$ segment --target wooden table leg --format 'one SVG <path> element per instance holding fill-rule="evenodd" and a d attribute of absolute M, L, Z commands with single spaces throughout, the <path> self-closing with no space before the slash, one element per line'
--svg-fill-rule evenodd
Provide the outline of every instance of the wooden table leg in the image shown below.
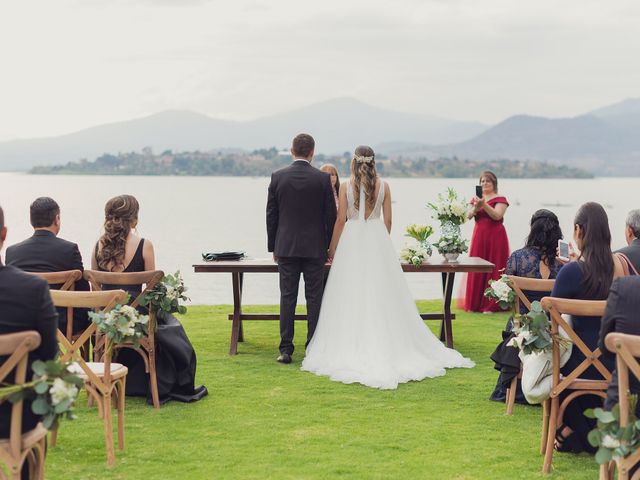
<path fill-rule="evenodd" d="M 440 340 L 445 342 L 447 347 L 453 348 L 452 316 L 451 311 L 451 305 L 455 273 L 453 272 L 442 272 L 443 298 L 443 318 L 441 323 L 440 336 Z"/>
<path fill-rule="evenodd" d="M 241 311 L 241 307 L 243 288 L 243 284 L 244 274 L 242 271 L 239 275 L 239 294 L 240 298 L 239 307 L 239 316 L 242 312 Z M 242 317 L 240 316 L 239 324 L 239 334 L 238 341 L 240 342 L 244 342 L 244 338 L 243 325 Z"/>
<path fill-rule="evenodd" d="M 234 301 L 234 306 L 229 355 L 237 355 L 237 346 L 242 330 L 241 317 L 242 283 L 242 274 L 238 272 L 232 272 L 233 295 Z"/>

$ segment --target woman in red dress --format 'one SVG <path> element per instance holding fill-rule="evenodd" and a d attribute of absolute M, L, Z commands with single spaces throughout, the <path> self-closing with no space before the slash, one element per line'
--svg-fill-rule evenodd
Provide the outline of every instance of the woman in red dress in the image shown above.
<path fill-rule="evenodd" d="M 484 297 L 484 292 L 490 279 L 498 279 L 505 268 L 509 253 L 508 239 L 503 223 L 503 217 L 509 205 L 506 198 L 498 195 L 498 181 L 494 172 L 486 171 L 480 175 L 480 184 L 482 188 L 482 198 L 474 197 L 471 201 L 472 208 L 468 214 L 469 218 L 475 217 L 476 222 L 472 236 L 470 251 L 470 256 L 482 258 L 496 265 L 491 273 L 468 273 L 466 290 L 463 306 L 464 310 L 488 313 L 502 310 L 495 301 Z"/>

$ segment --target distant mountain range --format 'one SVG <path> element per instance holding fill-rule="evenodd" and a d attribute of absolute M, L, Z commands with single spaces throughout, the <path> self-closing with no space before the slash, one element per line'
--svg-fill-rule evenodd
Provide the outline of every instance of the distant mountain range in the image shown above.
<path fill-rule="evenodd" d="M 572 118 L 554 119 L 524 115 L 512 116 L 492 127 L 475 122 L 464 122 L 423 115 L 397 112 L 370 106 L 354 99 L 340 98 L 256 120 L 239 122 L 216 119 L 199 113 L 184 111 L 166 111 L 138 119 L 93 127 L 63 136 L 0 142 L 0 170 L 26 170 L 35 165 L 52 165 L 85 158 L 92 160 L 105 153 L 139 151 L 145 147 L 152 147 L 157 153 L 165 150 L 186 151 L 234 148 L 249 150 L 274 146 L 281 148 L 287 147 L 295 134 L 306 130 L 315 136 L 319 153 L 340 153 L 351 150 L 359 143 L 373 144 L 380 153 L 399 156 L 436 158 L 454 156 L 476 160 L 506 159 L 537 160 L 585 168 L 598 175 L 640 175 L 640 99 L 630 99 Z"/>

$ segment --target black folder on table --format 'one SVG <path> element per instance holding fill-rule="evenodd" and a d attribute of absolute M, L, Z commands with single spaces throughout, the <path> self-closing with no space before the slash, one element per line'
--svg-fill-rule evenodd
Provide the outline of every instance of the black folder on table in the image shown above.
<path fill-rule="evenodd" d="M 245 257 L 245 252 L 235 251 L 225 251 L 221 252 L 216 252 L 202 253 L 202 257 L 204 261 L 231 261 L 240 260 Z"/>

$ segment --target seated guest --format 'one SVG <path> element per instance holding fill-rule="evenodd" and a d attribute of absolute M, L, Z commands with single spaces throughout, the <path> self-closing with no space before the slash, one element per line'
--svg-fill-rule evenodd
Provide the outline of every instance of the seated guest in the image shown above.
<path fill-rule="evenodd" d="M 617 354 L 606 349 L 605 338 L 610 332 L 615 332 L 633 335 L 640 335 L 640 322 L 638 318 L 638 312 L 640 312 L 640 276 L 628 276 L 615 279 L 612 284 L 607 301 L 606 309 L 602 321 L 599 345 L 603 356 L 613 363 Z M 618 377 L 614 370 L 605 401 L 605 409 L 610 410 L 619 402 L 618 393 Z M 631 394 L 640 394 L 640 383 L 632 372 L 629 376 L 629 383 Z M 640 401 L 637 406 L 637 414 L 640 414 Z"/>
<path fill-rule="evenodd" d="M 629 212 L 626 220 L 625 231 L 625 236 L 628 246 L 620 249 L 615 252 L 623 254 L 629 259 L 631 264 L 635 268 L 636 272 L 640 272 L 640 208 Z"/>
<path fill-rule="evenodd" d="M 122 195 L 110 199 L 105 206 L 104 232 L 95 247 L 92 259 L 92 269 L 110 272 L 138 272 L 155 270 L 155 257 L 152 242 L 140 237 L 135 230 L 138 220 L 139 205 L 134 196 Z M 188 402 L 198 400 L 207 394 L 205 386 L 195 387 L 196 354 L 182 326 L 174 316 L 158 312 L 156 336 L 156 368 L 159 394 L 161 403 L 172 399 Z M 129 369 L 126 387 L 126 395 L 147 396 L 147 401 L 151 403 L 149 380 L 142 357 L 132 349 L 123 349 L 118 352 L 117 361 L 126 365 Z M 142 285 L 114 286 L 104 285 L 103 288 L 123 288 L 129 292 L 133 299 L 142 292 Z"/>
<path fill-rule="evenodd" d="M 61 228 L 60 209 L 57 203 L 49 197 L 39 197 L 30 205 L 30 220 L 34 230 L 33 236 L 19 243 L 7 248 L 6 257 L 6 264 L 28 272 L 55 272 L 71 270 L 83 270 L 83 262 L 77 244 L 68 241 L 58 237 Z M 74 334 L 83 330 L 88 326 L 88 318 L 87 311 L 83 309 L 74 309 Z M 58 309 L 60 327 L 62 331 L 66 332 L 66 309 Z M 75 283 L 75 290 L 82 291 L 89 291 L 89 285 L 86 280 L 82 279 Z M 51 289 L 59 289 L 62 285 L 52 285 Z"/>
<path fill-rule="evenodd" d="M 551 296 L 563 298 L 586 300 L 607 300 L 612 281 L 616 278 L 624 275 L 623 261 L 610 252 L 611 236 L 606 212 L 599 203 L 590 202 L 581 206 L 574 219 L 574 241 L 580 251 L 579 255 L 562 267 L 557 276 Z M 583 451 L 596 452 L 587 440 L 587 433 L 595 427 L 595 421 L 584 416 L 584 411 L 589 408 L 594 408 L 602 405 L 601 397 L 586 395 L 576 398 L 568 404 L 563 417 L 564 424 L 558 427 L 556 434 L 556 450 L 561 451 L 570 451 L 576 453 Z M 602 318 L 597 317 L 572 316 L 573 329 L 590 350 L 595 350 L 598 344 Z M 568 361 L 561 369 L 561 373 L 566 376 L 586 358 L 578 348 L 573 348 Z M 590 367 L 580 377 L 590 379 L 602 379 L 601 375 L 594 367 Z M 613 370 L 613 363 L 604 357 L 603 362 L 609 370 Z M 568 394 L 568 390 L 561 393 L 561 402 Z"/>
<path fill-rule="evenodd" d="M 46 361 L 56 357 L 58 350 L 58 346 L 56 338 L 57 324 L 57 314 L 51 299 L 48 286 L 46 281 L 36 276 L 27 274 L 12 266 L 4 266 L 0 258 L 0 335 L 30 330 L 36 330 L 41 335 L 41 344 L 37 349 L 29 354 L 27 380 L 31 380 L 32 374 L 30 368 L 33 361 L 38 360 Z M 11 403 L 6 401 L 0 404 L 0 438 L 8 438 L 10 433 Z M 35 427 L 42 418 L 31 411 L 31 401 L 25 400 L 23 407 L 23 432 L 29 431 Z M 4 223 L 4 213 L 0 206 L 0 251 L 6 239 L 7 229 Z M 0 367 L 7 358 L 0 357 Z"/>
<path fill-rule="evenodd" d="M 563 238 L 562 232 L 556 214 L 543 208 L 535 212 L 531 218 L 530 225 L 530 231 L 525 243 L 525 247 L 514 251 L 508 259 L 505 274 L 536 279 L 555 279 L 561 265 L 556 259 L 556 250 L 559 240 Z M 520 360 L 518 356 L 518 350 L 508 345 L 512 337 L 512 323 L 510 318 L 503 334 L 503 340 L 496 349 L 491 358 L 495 363 L 496 370 L 500 371 L 496 387 L 489 399 L 504 402 L 507 388 L 520 369 Z M 551 293 L 523 291 L 527 298 L 532 302 L 541 298 Z M 527 404 L 518 381 L 516 399 L 517 403 Z M 520 314 L 528 313 L 526 306 L 520 301 Z"/>

